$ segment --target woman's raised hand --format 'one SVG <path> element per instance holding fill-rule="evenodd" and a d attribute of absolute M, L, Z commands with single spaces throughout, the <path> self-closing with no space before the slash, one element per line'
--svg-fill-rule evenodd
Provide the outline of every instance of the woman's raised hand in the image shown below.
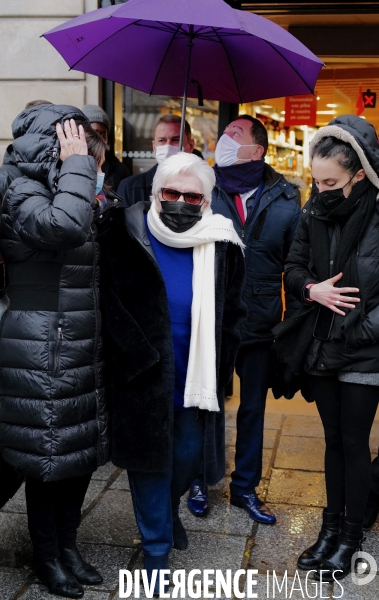
<path fill-rule="evenodd" d="M 312 286 L 309 291 L 309 298 L 327 307 L 338 314 L 345 316 L 346 313 L 339 309 L 340 307 L 352 309 L 355 309 L 355 304 L 351 304 L 352 302 L 356 303 L 361 301 L 358 297 L 343 296 L 340 294 L 359 293 L 359 288 L 347 287 L 335 288 L 334 284 L 342 278 L 343 273 L 340 273 L 334 277 Z"/>
<path fill-rule="evenodd" d="M 85 155 L 89 154 L 83 126 L 79 124 L 79 130 L 73 118 L 64 122 L 64 131 L 61 125 L 57 122 L 56 129 L 61 148 L 60 157 L 62 162 L 68 157 L 74 154 Z"/>

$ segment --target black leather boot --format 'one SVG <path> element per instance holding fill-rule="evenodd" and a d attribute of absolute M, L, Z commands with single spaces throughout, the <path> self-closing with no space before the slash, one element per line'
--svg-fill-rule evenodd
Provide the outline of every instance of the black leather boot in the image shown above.
<path fill-rule="evenodd" d="M 373 491 L 371 489 L 366 507 L 363 522 L 363 530 L 367 531 L 371 529 L 374 525 L 377 519 L 379 512 L 379 495 Z"/>
<path fill-rule="evenodd" d="M 332 551 L 337 541 L 338 536 L 342 519 L 342 513 L 330 513 L 324 508 L 322 527 L 317 540 L 313 545 L 305 550 L 300 556 L 297 562 L 297 566 L 301 569 L 310 570 L 318 567 L 323 558 Z"/>
<path fill-rule="evenodd" d="M 173 547 L 179 550 L 183 550 L 187 549 L 188 545 L 188 538 L 185 530 L 178 516 L 173 521 Z"/>
<path fill-rule="evenodd" d="M 79 583 L 86 585 L 98 585 L 102 583 L 103 579 L 99 572 L 82 558 L 77 547 L 76 546 L 69 548 L 60 548 L 60 555 L 62 561 L 73 575 L 75 576 Z"/>
<path fill-rule="evenodd" d="M 351 571 L 351 560 L 355 552 L 362 550 L 363 537 L 362 539 L 362 523 L 350 523 L 345 520 L 335 546 L 328 556 L 324 558 L 316 570 L 314 576 L 315 580 L 320 581 L 321 575 L 323 581 L 333 581 L 333 572 L 334 574 L 334 579 L 342 579 L 348 575 Z"/>
<path fill-rule="evenodd" d="M 37 560 L 35 567 L 36 572 L 41 581 L 47 585 L 49 592 L 56 595 L 72 599 L 82 598 L 84 594 L 83 588 L 73 574 L 68 569 L 61 559 L 60 557 L 49 561 L 43 561 Z"/>

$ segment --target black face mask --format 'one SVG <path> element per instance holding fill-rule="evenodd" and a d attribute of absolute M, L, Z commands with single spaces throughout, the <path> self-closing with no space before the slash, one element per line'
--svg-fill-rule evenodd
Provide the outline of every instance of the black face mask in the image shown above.
<path fill-rule="evenodd" d="M 331 190 L 327 190 L 323 192 L 318 192 L 318 198 L 325 208 L 332 210 L 340 205 L 346 199 L 343 191 L 346 186 L 351 182 L 354 176 L 341 188 Z"/>
<path fill-rule="evenodd" d="M 170 230 L 179 233 L 185 232 L 191 228 L 202 218 L 201 209 L 201 205 L 193 205 L 183 202 L 171 201 L 162 201 L 161 204 L 162 208 L 159 214 L 162 221 Z"/>

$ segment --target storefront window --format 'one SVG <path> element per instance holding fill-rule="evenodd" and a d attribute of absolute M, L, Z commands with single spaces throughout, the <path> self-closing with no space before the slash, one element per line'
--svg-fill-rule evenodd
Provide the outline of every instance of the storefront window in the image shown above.
<path fill-rule="evenodd" d="M 158 95 L 150 95 L 131 88 L 123 87 L 123 122 L 124 126 L 123 139 L 123 159 L 129 158 L 133 161 L 132 165 L 133 173 L 138 173 L 148 169 L 155 164 L 154 155 L 152 151 L 152 143 L 153 129 L 160 116 L 169 113 L 181 116 L 182 99 L 178 97 L 173 97 Z M 217 139 L 218 117 L 218 102 L 204 100 L 204 106 L 199 107 L 196 99 L 189 99 L 187 105 L 186 118 L 191 127 L 196 149 L 200 151 L 205 159 L 212 165 L 214 164 L 214 155 Z"/>

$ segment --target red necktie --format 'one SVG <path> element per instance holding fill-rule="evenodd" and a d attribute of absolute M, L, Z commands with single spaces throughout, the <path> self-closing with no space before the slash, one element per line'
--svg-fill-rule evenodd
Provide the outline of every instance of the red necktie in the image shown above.
<path fill-rule="evenodd" d="M 235 200 L 236 208 L 240 218 L 242 225 L 244 225 L 246 220 L 245 217 L 243 206 L 242 198 L 238 195 L 235 195 Z"/>

